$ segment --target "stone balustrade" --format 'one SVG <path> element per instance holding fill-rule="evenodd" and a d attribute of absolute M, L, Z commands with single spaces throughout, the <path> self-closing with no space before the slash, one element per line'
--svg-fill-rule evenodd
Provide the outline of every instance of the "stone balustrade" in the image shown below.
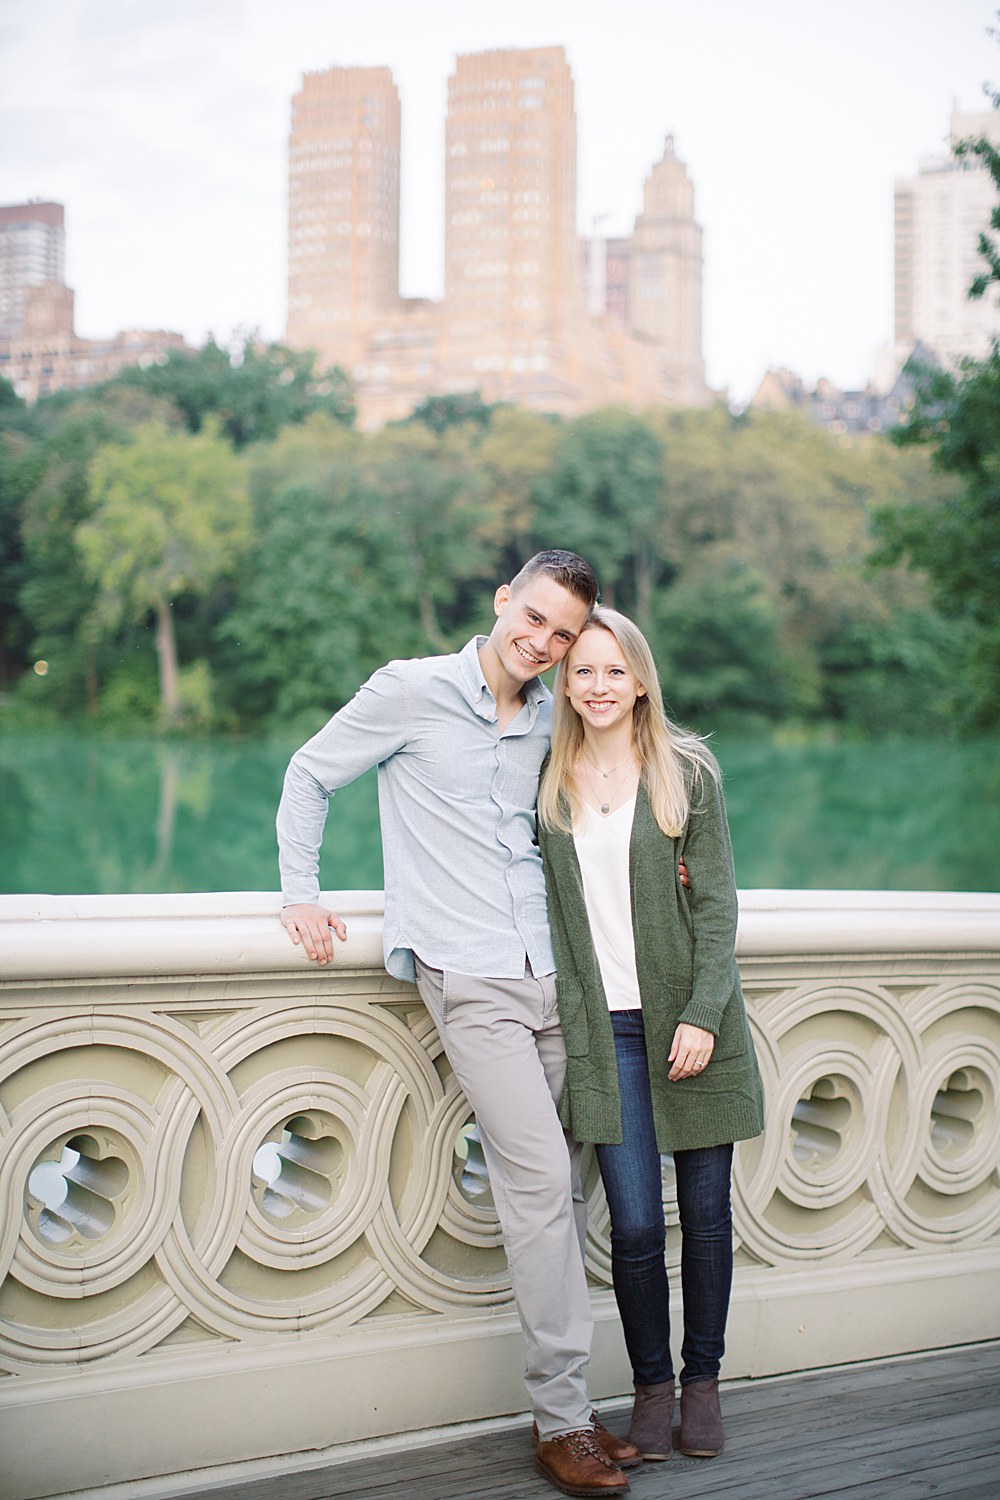
<path fill-rule="evenodd" d="M 471 1115 L 414 989 L 390 979 L 381 966 L 381 892 L 353 892 L 327 898 L 348 920 L 349 938 L 327 970 L 312 966 L 279 929 L 272 894 L 84 898 L 0 897 L 0 1444 L 9 1500 L 19 1500 L 255 1458 L 326 1449 L 352 1440 L 523 1410 L 522 1355 L 506 1267 Z M 767 1096 L 767 1132 L 738 1148 L 735 1175 L 736 1274 L 725 1375 L 769 1374 L 1000 1336 L 1000 896 L 760 891 L 742 894 L 739 958 Z M 595 1398 L 628 1391 L 631 1382 L 611 1293 L 607 1209 L 591 1162 L 588 1260 L 597 1324 L 590 1378 Z M 669 1159 L 663 1173 L 672 1283 L 680 1252 Z"/>

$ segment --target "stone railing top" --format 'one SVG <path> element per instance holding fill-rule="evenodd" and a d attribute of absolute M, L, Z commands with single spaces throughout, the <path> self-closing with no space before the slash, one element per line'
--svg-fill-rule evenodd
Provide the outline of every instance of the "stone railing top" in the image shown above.
<path fill-rule="evenodd" d="M 281 900 L 275 892 L 87 896 L 23 895 L 0 896 L 0 979 L 11 981 L 107 977 L 296 972 L 311 964 L 301 948 L 294 948 L 277 923 Z M 983 952 L 1000 952 L 1000 895 L 991 893 L 747 890 L 740 893 L 739 955 Z M 343 916 L 348 926 L 348 942 L 336 945 L 335 964 L 355 970 L 381 967 L 382 891 L 324 892 L 323 903 Z"/>

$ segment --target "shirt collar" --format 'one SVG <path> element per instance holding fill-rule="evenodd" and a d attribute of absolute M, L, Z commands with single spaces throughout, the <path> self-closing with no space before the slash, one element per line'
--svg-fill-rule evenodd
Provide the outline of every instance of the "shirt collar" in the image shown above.
<path fill-rule="evenodd" d="M 477 635 L 470 640 L 458 655 L 459 670 L 471 703 L 477 713 L 486 718 L 494 717 L 496 705 L 492 692 L 485 679 L 479 655 L 480 648 L 486 644 L 488 637 L 484 635 Z M 537 676 L 524 686 L 524 699 L 530 710 L 530 716 L 533 721 L 539 706 L 551 696 L 546 686 Z"/>

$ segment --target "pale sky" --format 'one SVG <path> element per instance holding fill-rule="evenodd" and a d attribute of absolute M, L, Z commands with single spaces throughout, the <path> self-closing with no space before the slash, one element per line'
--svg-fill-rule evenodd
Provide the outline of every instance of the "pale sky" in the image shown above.
<path fill-rule="evenodd" d="M 353 64 L 389 64 L 401 95 L 403 125 L 402 292 L 440 296 L 443 276 L 443 138 L 447 81 L 456 53 L 495 47 L 565 45 L 577 88 L 579 228 L 585 231 L 600 214 L 605 232 L 629 232 L 641 205 L 642 183 L 670 131 L 696 186 L 696 213 L 704 229 L 704 343 L 710 383 L 745 401 L 768 366 L 785 365 L 811 381 L 824 374 L 844 386 L 862 385 L 872 372 L 876 348 L 892 336 L 892 182 L 945 148 L 951 109 L 983 110 L 983 83 L 1000 84 L 1000 45 L 986 33 L 997 20 L 994 0 L 495 0 L 0 0 L 0 203 L 51 198 L 66 205 L 68 283 L 76 290 L 77 332 L 92 338 L 132 327 L 176 329 L 197 344 L 211 331 L 223 342 L 239 327 L 280 338 L 286 313 L 286 159 L 291 97 L 306 70 Z"/>

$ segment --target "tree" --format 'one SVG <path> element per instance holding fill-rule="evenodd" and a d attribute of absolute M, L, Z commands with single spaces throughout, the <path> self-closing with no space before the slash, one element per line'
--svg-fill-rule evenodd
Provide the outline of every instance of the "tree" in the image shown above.
<path fill-rule="evenodd" d="M 780 641 L 780 613 L 762 578 L 731 547 L 696 562 L 656 600 L 657 657 L 663 689 L 673 715 L 706 729 L 733 717 L 759 724 L 780 721 L 790 707 L 792 671 Z"/>
<path fill-rule="evenodd" d="M 368 436 L 338 432 L 317 417 L 298 430 L 287 429 L 272 447 L 254 450 L 251 472 L 256 541 L 240 582 L 238 601 L 223 633 L 239 643 L 242 707 L 287 719 L 321 707 L 329 711 L 348 700 L 362 679 L 389 658 L 457 649 L 481 623 L 485 597 L 493 595 L 505 534 L 494 513 L 495 496 L 479 463 L 480 427 L 461 423 L 438 436 L 421 423 L 391 426 Z"/>
<path fill-rule="evenodd" d="M 663 448 L 659 437 L 644 420 L 621 409 L 609 408 L 581 417 L 567 427 L 556 452 L 550 481 L 543 492 L 536 524 L 538 545 L 568 547 L 595 561 L 605 601 L 634 616 L 641 629 L 650 630 L 654 589 L 671 575 L 659 525 L 662 516 Z"/>
<path fill-rule="evenodd" d="M 197 434 L 173 433 L 155 424 L 138 429 L 129 442 L 109 444 L 95 453 L 87 479 L 92 512 L 77 528 L 76 539 L 86 572 L 97 591 L 92 623 L 95 630 L 113 630 L 124 623 L 139 622 L 151 613 L 154 617 L 163 717 L 169 726 L 181 717 L 180 685 L 173 615 L 174 603 L 183 595 L 204 596 L 221 577 L 234 569 L 249 537 L 249 508 L 243 464 L 212 426 Z"/>
<path fill-rule="evenodd" d="M 486 529 L 491 544 L 499 547 L 494 580 L 512 578 L 534 550 L 554 545 L 549 539 L 537 539 L 540 496 L 544 495 L 564 428 L 549 417 L 512 404 L 498 409 L 476 447 L 475 464 L 483 495 L 481 523 Z"/>
<path fill-rule="evenodd" d="M 430 396 L 426 398 L 405 418 L 393 425 L 405 426 L 420 423 L 438 435 L 453 427 L 469 423 L 482 428 L 489 427 L 495 413 L 503 409 L 508 403 L 484 403 L 479 391 Z"/>
<path fill-rule="evenodd" d="M 355 410 L 349 379 L 339 367 L 318 375 L 313 352 L 294 351 L 280 344 L 262 345 L 248 336 L 232 355 L 211 340 L 195 354 L 172 351 L 163 364 L 143 369 L 131 366 L 116 377 L 115 384 L 142 389 L 167 398 L 179 412 L 189 432 L 198 433 L 206 421 L 214 418 L 223 433 L 238 451 L 251 442 L 273 439 L 283 426 L 300 423 L 320 411 L 349 426 L 354 422 Z"/>
<path fill-rule="evenodd" d="M 15 662 L 21 662 L 28 629 L 18 601 L 25 574 L 22 519 L 26 489 L 25 460 L 26 440 L 22 432 L 24 405 L 9 382 L 0 377 L 0 690 L 4 689 L 11 679 Z"/>
<path fill-rule="evenodd" d="M 75 539 L 76 528 L 91 515 L 88 468 L 93 455 L 105 444 L 126 440 L 133 425 L 171 411 L 157 398 L 134 390 L 103 388 L 64 400 L 63 393 L 44 399 L 26 413 L 23 424 L 31 441 L 19 451 L 14 479 L 20 492 L 20 543 L 23 548 L 23 581 L 17 600 L 24 617 L 31 657 L 45 659 L 50 667 L 44 682 L 28 681 L 50 706 L 72 713 L 84 702 L 91 713 L 98 711 L 98 686 L 108 665 L 109 638 L 91 628 L 97 590 L 85 571 Z"/>
<path fill-rule="evenodd" d="M 1000 343 L 995 338 L 985 360 L 964 359 L 957 373 L 939 370 L 918 372 L 915 404 L 907 421 L 893 435 L 901 445 L 929 445 L 936 467 L 959 482 L 947 497 L 929 505 L 911 503 L 881 510 L 874 522 L 882 544 L 878 559 L 887 566 L 901 560 L 929 577 L 937 605 L 944 614 L 964 624 L 967 634 L 967 668 L 960 710 L 967 723 L 978 728 L 1000 727 Z M 992 229 L 1000 230 L 1000 154 L 986 138 L 957 143 L 956 155 L 981 159 L 999 193 L 991 219 Z M 977 243 L 986 268 L 969 287 L 972 298 L 995 294 L 1000 282 L 1000 256 L 990 235 L 984 232 Z M 991 95 L 994 110 L 1000 110 L 1000 94 Z"/>
<path fill-rule="evenodd" d="M 987 230 L 982 230 L 978 235 L 977 248 L 980 258 L 985 262 L 985 268 L 971 283 L 968 294 L 971 299 L 983 298 L 990 288 L 1000 283 L 1000 248 Z M 995 186 L 1000 190 L 1000 149 L 985 135 L 956 142 L 954 153 L 958 159 L 978 158 L 990 175 Z M 994 233 L 1000 232 L 1000 197 L 990 216 L 990 230 Z M 1000 91 L 985 89 L 994 111 L 1000 111 Z M 995 39 L 1000 40 L 1000 29 L 993 29 L 990 33 Z"/>
<path fill-rule="evenodd" d="M 238 580 L 234 606 L 220 630 L 230 660 L 241 713 L 262 719 L 274 716 L 286 725 L 314 710 L 330 711 L 347 701 L 362 680 L 391 654 L 412 654 L 412 638 L 400 639 L 411 618 L 396 607 L 394 545 L 385 546 L 376 497 L 367 491 L 361 474 L 359 452 L 366 440 L 323 417 L 313 417 L 300 427 L 287 427 L 273 444 L 257 446 L 250 457 L 250 490 L 254 514 L 254 542 Z"/>

